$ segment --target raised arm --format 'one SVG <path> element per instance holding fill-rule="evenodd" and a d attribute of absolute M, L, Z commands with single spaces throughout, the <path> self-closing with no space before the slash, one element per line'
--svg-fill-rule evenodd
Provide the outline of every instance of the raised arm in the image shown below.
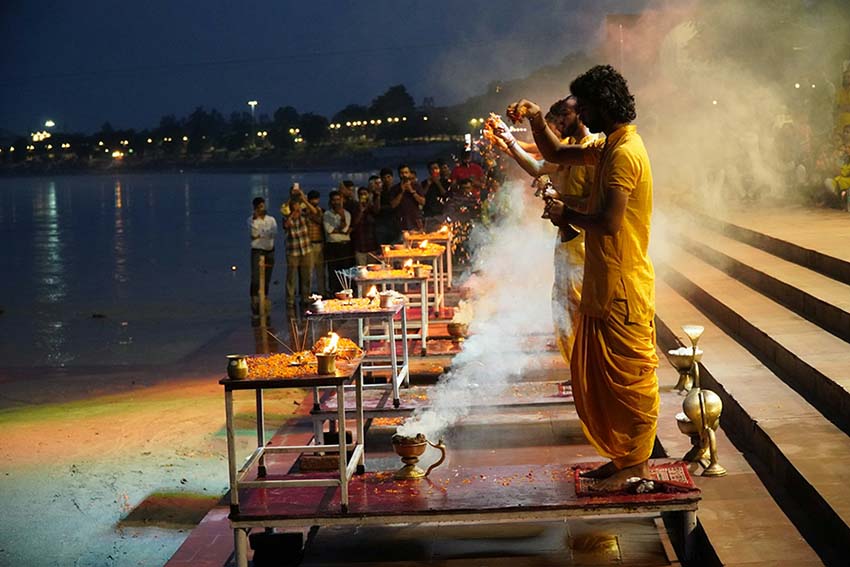
<path fill-rule="evenodd" d="M 493 134 L 501 143 L 497 145 L 509 154 L 523 170 L 531 176 L 536 178 L 544 174 L 553 173 L 559 169 L 557 165 L 548 162 L 544 160 L 538 160 L 524 149 L 504 122 L 500 119 L 493 117 L 494 122 L 492 130 Z"/>
<path fill-rule="evenodd" d="M 507 110 L 507 115 L 518 120 L 524 117 L 528 117 L 535 143 L 544 159 L 552 163 L 563 165 L 585 165 L 585 149 L 580 145 L 562 143 L 558 137 L 548 126 L 538 105 L 525 99 L 521 100 L 509 106 Z"/>

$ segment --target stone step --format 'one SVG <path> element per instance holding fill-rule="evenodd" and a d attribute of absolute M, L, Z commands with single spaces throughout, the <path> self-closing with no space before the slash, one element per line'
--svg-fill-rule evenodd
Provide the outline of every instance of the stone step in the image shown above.
<path fill-rule="evenodd" d="M 689 252 L 756 290 L 845 341 L 850 342 L 850 285 L 838 281 L 732 238 L 723 235 L 711 229 L 689 224 L 686 230 L 680 230 L 677 243 Z"/>
<path fill-rule="evenodd" d="M 775 501 L 743 454 L 732 442 L 722 428 L 716 433 L 720 464 L 728 471 L 727 477 L 701 477 L 702 467 L 692 464 L 691 475 L 703 494 L 698 514 L 698 519 L 706 548 L 715 554 L 704 553 L 697 565 L 788 565 L 802 566 L 823 565 L 822 561 Z M 658 426 L 658 436 L 670 457 L 681 458 L 691 447 L 690 439 L 679 431 L 674 415 L 682 410 L 683 397 L 674 391 L 674 387 L 678 379 L 678 372 L 662 357 L 657 371 L 661 393 L 661 407 Z M 684 308 L 676 307 L 676 313 L 695 309 L 686 303 Z M 677 296 L 666 300 L 665 305 L 672 305 L 674 301 L 685 301 Z M 659 287 L 659 293 L 676 294 L 668 288 Z M 688 320 L 698 321 L 695 316 L 687 315 Z"/>
<path fill-rule="evenodd" d="M 671 285 L 750 351 L 766 366 L 803 396 L 820 412 L 846 433 L 850 434 L 850 373 L 847 368 L 850 357 L 850 343 L 840 339 L 705 262 L 683 250 L 677 256 L 675 267 L 668 264 L 660 264 L 660 272 Z"/>
<path fill-rule="evenodd" d="M 844 480 L 850 460 L 850 438 L 782 380 L 765 364 L 729 334 L 738 334 L 741 327 L 748 325 L 768 339 L 766 332 L 749 321 L 764 326 L 785 324 L 784 334 L 771 330 L 790 344 L 809 342 L 805 335 L 795 335 L 795 326 L 810 323 L 788 312 L 777 317 L 773 310 L 783 308 L 690 255 L 683 254 L 677 270 L 659 265 L 659 273 L 674 283 L 671 287 L 661 277 L 657 281 L 657 297 L 659 345 L 665 351 L 688 343 L 680 329 L 683 324 L 702 324 L 707 329 L 699 344 L 704 352 L 701 374 L 702 386 L 717 392 L 725 405 L 720 423 L 726 434 L 747 457 L 784 512 L 827 564 L 840 564 L 850 552 L 850 496 Z M 815 333 L 847 345 L 816 327 Z M 696 297 L 694 305 L 683 297 Z M 748 525 L 736 520 L 735 526 Z M 699 288 L 692 280 L 700 281 Z"/>
<path fill-rule="evenodd" d="M 749 211 L 726 211 L 722 216 L 710 213 L 684 213 L 694 217 L 699 223 L 740 241 L 844 283 L 850 285 L 850 249 L 842 239 L 828 239 L 825 235 L 846 234 L 850 227 L 850 215 L 843 211 L 794 207 L 782 207 L 781 209 L 761 210 L 756 214 Z M 682 215 L 681 209 L 676 216 Z"/>

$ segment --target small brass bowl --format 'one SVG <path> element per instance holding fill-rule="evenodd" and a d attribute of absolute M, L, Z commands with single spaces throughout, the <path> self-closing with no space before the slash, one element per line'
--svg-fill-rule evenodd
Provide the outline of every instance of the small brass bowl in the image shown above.
<path fill-rule="evenodd" d="M 344 301 L 350 300 L 353 296 L 353 291 L 350 289 L 345 289 L 335 293 L 335 298 L 339 300 Z"/>
<path fill-rule="evenodd" d="M 462 342 L 468 335 L 468 324 L 464 323 L 451 322 L 447 324 L 447 330 L 449 334 L 455 342 Z"/>

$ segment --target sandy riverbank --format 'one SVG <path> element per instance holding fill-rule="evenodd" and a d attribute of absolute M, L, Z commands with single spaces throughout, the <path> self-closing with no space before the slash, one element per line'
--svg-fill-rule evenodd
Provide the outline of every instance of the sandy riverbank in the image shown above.
<path fill-rule="evenodd" d="M 3 441 L 0 445 L 0 490 L 4 496 L 4 512 L 0 525 L 0 565 L 77 565 L 81 566 L 162 565 L 180 545 L 190 530 L 228 489 L 223 398 L 218 374 L 203 377 L 180 378 L 114 395 L 99 395 L 80 400 L 0 410 Z M 305 394 L 299 390 L 274 390 L 266 396 L 266 420 L 270 433 L 294 414 Z M 254 441 L 252 408 L 253 396 L 237 396 L 237 423 L 240 427 L 240 448 L 245 449 Z"/>

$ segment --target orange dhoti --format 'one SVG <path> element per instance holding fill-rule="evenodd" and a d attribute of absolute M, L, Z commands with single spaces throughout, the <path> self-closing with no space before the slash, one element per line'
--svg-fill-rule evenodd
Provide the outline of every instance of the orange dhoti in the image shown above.
<path fill-rule="evenodd" d="M 655 330 L 651 323 L 635 323 L 628 321 L 628 308 L 625 300 L 615 300 L 606 319 L 580 314 L 571 361 L 572 389 L 578 414 L 587 438 L 600 454 L 611 459 L 617 468 L 621 469 L 644 462 L 650 457 L 654 443 L 659 406 L 658 382 L 655 371 L 658 361 L 655 348 Z"/>

